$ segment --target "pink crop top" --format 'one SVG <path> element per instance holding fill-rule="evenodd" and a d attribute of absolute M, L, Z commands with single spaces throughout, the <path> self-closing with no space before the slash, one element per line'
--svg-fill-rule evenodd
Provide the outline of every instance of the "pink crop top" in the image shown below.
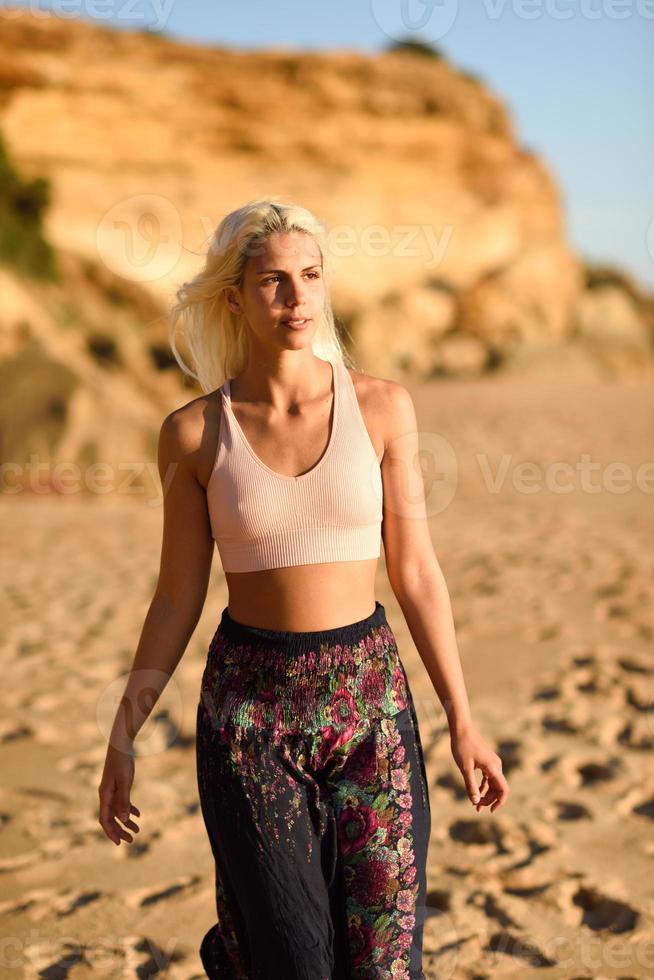
<path fill-rule="evenodd" d="M 343 361 L 339 358 L 332 362 L 334 396 L 331 433 L 324 454 L 311 469 L 297 476 L 276 473 L 255 455 L 232 410 L 229 379 L 220 387 L 222 412 L 216 456 L 206 491 L 212 532 L 225 572 L 241 572 L 297 565 L 378 558 L 380 554 L 383 501 L 381 469 L 359 406 L 353 382 Z"/>

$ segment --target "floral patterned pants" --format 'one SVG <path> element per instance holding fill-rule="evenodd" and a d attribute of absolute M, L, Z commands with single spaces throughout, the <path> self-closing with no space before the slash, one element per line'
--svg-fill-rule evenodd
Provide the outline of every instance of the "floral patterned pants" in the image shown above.
<path fill-rule="evenodd" d="M 226 608 L 209 650 L 197 712 L 197 773 L 201 807 L 215 863 L 217 923 L 205 934 L 199 952 L 208 977 L 229 980 L 344 980 L 351 978 L 422 978 L 422 942 L 431 811 L 421 741 L 411 692 L 383 606 L 377 601 L 373 614 L 357 623 L 326 631 L 282 632 L 247 626 L 232 620 Z"/>

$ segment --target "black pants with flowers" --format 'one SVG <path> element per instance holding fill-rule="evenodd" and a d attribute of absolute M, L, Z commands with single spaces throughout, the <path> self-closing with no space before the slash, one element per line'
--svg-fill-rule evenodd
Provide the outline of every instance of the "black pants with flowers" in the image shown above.
<path fill-rule="evenodd" d="M 422 951 L 430 804 L 417 717 L 409 686 L 383 606 L 379 602 L 368 618 L 337 629 L 293 633 L 260 629 L 235 622 L 225 608 L 208 654 L 197 713 L 197 772 L 201 807 L 215 863 L 217 921 L 205 935 L 199 952 L 208 977 L 228 980 L 348 980 L 352 978 L 423 978 Z"/>

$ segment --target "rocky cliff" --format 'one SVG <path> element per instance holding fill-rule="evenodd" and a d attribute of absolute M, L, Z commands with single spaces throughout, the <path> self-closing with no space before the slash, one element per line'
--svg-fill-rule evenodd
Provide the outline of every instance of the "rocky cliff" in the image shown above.
<path fill-rule="evenodd" d="M 2 375 L 23 392 L 31 379 L 45 378 L 42 405 L 9 443 L 39 438 L 59 458 L 117 458 L 114 443 L 136 453 L 150 452 L 152 431 L 164 409 L 180 403 L 186 393 L 165 352 L 165 311 L 176 287 L 199 266 L 210 233 L 225 212 L 269 191 L 308 205 L 330 228 L 336 278 L 332 299 L 361 369 L 390 378 L 477 374 L 509 363 L 521 352 L 581 341 L 610 370 L 642 369 L 653 362 L 652 304 L 620 273 L 586 270 L 567 242 L 562 200 L 555 178 L 543 161 L 521 145 L 505 107 L 481 82 L 438 57 L 423 57 L 399 49 L 372 56 L 346 50 L 331 53 L 245 52 L 175 42 L 149 33 L 114 31 L 74 20 L 0 11 L 0 129 L 22 173 L 47 177 L 55 190 L 44 230 L 61 257 L 66 278 L 59 286 L 33 288 L 5 267 L 0 305 Z M 109 407 L 114 423 L 104 432 L 96 413 Z M 42 426 L 46 404 L 54 405 L 50 426 Z M 51 374 L 37 363 L 57 365 Z"/>

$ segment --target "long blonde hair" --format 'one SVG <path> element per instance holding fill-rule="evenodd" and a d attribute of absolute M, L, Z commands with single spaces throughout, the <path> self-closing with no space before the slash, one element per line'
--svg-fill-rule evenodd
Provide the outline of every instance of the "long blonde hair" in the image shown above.
<path fill-rule="evenodd" d="M 243 315 L 233 313 L 225 301 L 224 290 L 228 285 L 242 287 L 245 265 L 252 248 L 273 233 L 299 231 L 312 235 L 318 244 L 322 256 L 325 287 L 325 305 L 312 342 L 313 354 L 329 362 L 339 357 L 353 367 L 354 363 L 340 341 L 332 309 L 329 289 L 332 270 L 324 226 L 307 208 L 273 198 L 252 200 L 223 217 L 211 238 L 203 269 L 175 292 L 176 300 L 171 309 L 169 339 L 173 355 L 184 372 L 197 380 L 205 394 L 221 385 L 227 377 L 236 377 L 247 364 L 248 333 Z M 192 362 L 192 368 L 184 361 L 176 345 L 176 336 L 181 322 L 184 342 Z"/>

